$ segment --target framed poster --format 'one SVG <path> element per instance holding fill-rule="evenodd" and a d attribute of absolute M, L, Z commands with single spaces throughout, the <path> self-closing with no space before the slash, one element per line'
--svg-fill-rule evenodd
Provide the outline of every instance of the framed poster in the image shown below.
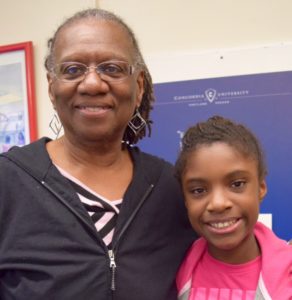
<path fill-rule="evenodd" d="M 36 121 L 35 104 L 34 79 L 33 62 L 33 51 L 32 42 L 28 41 L 22 43 L 0 46 L 0 153 L 7 151 L 10 148 L 15 145 L 21 146 L 29 143 L 36 139 L 37 135 Z"/>

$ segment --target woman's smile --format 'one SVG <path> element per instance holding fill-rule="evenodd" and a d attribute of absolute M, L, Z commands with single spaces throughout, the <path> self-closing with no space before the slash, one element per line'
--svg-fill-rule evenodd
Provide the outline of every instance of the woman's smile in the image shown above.
<path fill-rule="evenodd" d="M 92 116 L 99 117 L 103 116 L 109 112 L 112 111 L 112 107 L 108 105 L 79 105 L 75 107 L 84 115 L 87 116 Z"/>

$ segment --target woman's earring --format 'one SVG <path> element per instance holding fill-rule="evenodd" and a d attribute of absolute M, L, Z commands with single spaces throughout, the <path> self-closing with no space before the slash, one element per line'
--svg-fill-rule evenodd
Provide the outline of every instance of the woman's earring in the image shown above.
<path fill-rule="evenodd" d="M 55 135 L 55 139 L 57 139 L 62 129 L 62 124 L 57 114 L 58 113 L 54 113 L 54 115 L 49 124 L 49 126 L 52 131 Z"/>
<path fill-rule="evenodd" d="M 136 108 L 135 113 L 132 117 L 128 124 L 129 128 L 132 130 L 135 135 L 135 136 L 146 126 L 146 122 L 139 112 L 138 108 Z"/>

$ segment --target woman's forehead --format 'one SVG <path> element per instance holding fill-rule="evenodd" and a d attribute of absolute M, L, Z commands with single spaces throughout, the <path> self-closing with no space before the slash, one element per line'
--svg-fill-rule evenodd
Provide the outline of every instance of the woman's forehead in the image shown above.
<path fill-rule="evenodd" d="M 116 22 L 109 20 L 98 20 L 90 18 L 91 19 L 83 19 L 67 25 L 61 29 L 57 36 L 54 49 L 55 55 L 58 56 L 69 55 L 65 52 L 71 53 L 80 51 L 85 53 L 87 51 L 93 52 L 95 51 L 104 52 L 112 52 L 122 56 L 128 56 L 133 54 L 134 50 L 132 41 L 130 35 L 122 25 Z"/>

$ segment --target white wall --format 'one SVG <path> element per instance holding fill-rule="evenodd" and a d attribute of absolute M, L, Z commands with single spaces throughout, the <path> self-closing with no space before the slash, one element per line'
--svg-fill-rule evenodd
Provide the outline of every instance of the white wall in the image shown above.
<path fill-rule="evenodd" d="M 122 16 L 134 29 L 139 39 L 144 52 L 151 55 L 159 53 L 200 51 L 209 49 L 247 47 L 251 46 L 271 44 L 279 42 L 292 41 L 292 20 L 291 16 L 292 6 L 292 0 L 246 0 L 242 1 L 238 0 L 150 0 L 146 1 L 132 0 L 99 0 L 98 3 L 101 8 L 112 10 Z"/>
<path fill-rule="evenodd" d="M 183 56 L 185 61 L 191 56 L 193 60 L 194 78 L 208 75 L 213 72 L 213 65 L 211 60 L 203 62 L 217 53 L 238 53 L 233 51 L 244 49 L 262 48 L 266 46 L 279 47 L 292 43 L 292 0 L 286 0 L 174 0 L 96 0 L 28 0 L 24 1 L 16 0 L 0 0 L 0 45 L 15 43 L 31 40 L 34 44 L 35 57 L 36 91 L 39 136 L 51 134 L 47 126 L 52 115 L 52 111 L 47 94 L 47 88 L 43 60 L 46 50 L 46 41 L 64 18 L 79 9 L 96 6 L 116 12 L 133 28 L 139 40 L 142 51 L 154 74 L 154 81 L 163 81 L 163 72 L 157 72 L 169 64 L 169 72 L 180 72 L 175 68 L 179 63 L 179 58 L 171 69 L 171 58 Z M 245 67 L 245 62 L 240 60 L 240 55 L 234 55 L 232 60 L 224 60 L 225 67 L 218 64 L 218 54 L 214 61 L 223 73 L 228 71 L 230 66 L 234 69 Z M 270 51 L 266 57 L 261 59 L 261 66 L 272 64 L 280 59 L 283 64 L 283 57 L 278 56 L 279 51 Z M 256 50 L 254 55 L 249 59 L 251 66 L 255 64 L 260 53 Z M 285 60 L 289 52 L 285 46 Z M 163 63 L 159 68 L 159 61 Z"/>
<path fill-rule="evenodd" d="M 243 1 L 225 0 L 175 0 L 141 1 L 138 6 L 136 0 L 117 1 L 113 0 L 98 0 L 101 8 L 112 10 L 124 18 L 133 28 L 138 38 L 147 63 L 152 75 L 154 82 L 161 82 L 254 73 L 267 72 L 292 69 L 292 19 L 289 14 L 292 8 L 292 0 L 247 0 Z"/>

